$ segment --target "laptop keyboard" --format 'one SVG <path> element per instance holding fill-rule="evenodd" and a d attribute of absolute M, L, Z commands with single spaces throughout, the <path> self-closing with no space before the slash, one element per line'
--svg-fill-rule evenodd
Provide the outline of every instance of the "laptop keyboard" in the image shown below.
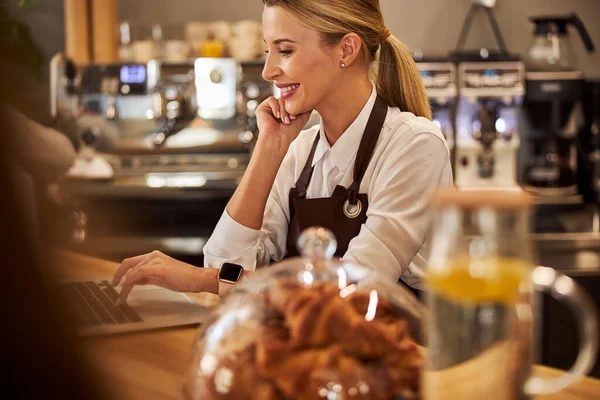
<path fill-rule="evenodd" d="M 102 325 L 110 325 L 142 322 L 143 320 L 137 312 L 128 304 L 116 305 L 119 294 L 108 281 L 104 280 L 98 283 L 91 281 L 86 282 L 66 283 L 59 284 L 59 289 L 63 296 L 73 309 L 74 322 L 77 326 L 82 327 Z"/>

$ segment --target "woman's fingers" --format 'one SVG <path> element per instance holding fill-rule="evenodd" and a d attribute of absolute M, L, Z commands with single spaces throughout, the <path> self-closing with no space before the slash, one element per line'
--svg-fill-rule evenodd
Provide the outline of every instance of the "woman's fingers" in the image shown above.
<path fill-rule="evenodd" d="M 130 270 L 125 276 L 125 280 L 118 298 L 116 304 L 121 305 L 125 303 L 128 296 L 132 290 L 135 285 L 139 285 L 155 283 L 156 274 L 152 265 L 147 263 L 146 265 L 140 266 Z"/>
<path fill-rule="evenodd" d="M 115 286 L 119 284 L 126 273 L 152 254 L 153 253 L 148 253 L 137 256 L 125 259 L 121 264 L 117 270 L 112 281 L 112 285 Z"/>
<path fill-rule="evenodd" d="M 298 117 L 290 114 L 286 111 L 285 105 L 285 101 L 281 98 L 276 98 L 272 96 L 266 101 L 271 110 L 272 115 L 282 123 L 288 125 Z"/>
<path fill-rule="evenodd" d="M 275 97 L 271 96 L 271 97 L 267 99 L 267 103 L 271 110 L 272 115 L 277 119 L 281 118 L 280 104 L 279 102 Z"/>
<path fill-rule="evenodd" d="M 288 125 L 292 122 L 291 121 L 290 117 L 285 108 L 285 101 L 280 97 L 278 100 L 281 116 L 280 118 L 283 123 L 287 125 Z"/>
<path fill-rule="evenodd" d="M 128 296 L 132 290 L 134 285 L 130 284 L 131 285 L 123 285 L 120 292 L 119 296 L 116 302 L 116 305 L 122 305 L 126 303 L 126 300 Z"/>

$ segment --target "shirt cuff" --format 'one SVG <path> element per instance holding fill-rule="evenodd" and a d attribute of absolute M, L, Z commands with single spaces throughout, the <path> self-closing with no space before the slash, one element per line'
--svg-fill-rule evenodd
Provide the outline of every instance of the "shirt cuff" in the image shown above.
<path fill-rule="evenodd" d="M 252 270 L 256 269 L 257 259 L 258 240 L 262 231 L 249 228 L 235 221 L 225 209 L 205 248 L 205 255 L 215 261 L 219 261 L 218 266 L 213 262 L 209 263 L 208 267 L 218 268 L 222 262 L 230 262 L 242 265 L 245 269 Z"/>

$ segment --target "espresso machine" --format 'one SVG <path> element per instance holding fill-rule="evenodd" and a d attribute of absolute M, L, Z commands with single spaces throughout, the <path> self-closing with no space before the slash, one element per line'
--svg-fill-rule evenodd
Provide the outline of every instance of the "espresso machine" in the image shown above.
<path fill-rule="evenodd" d="M 416 57 L 416 62 L 432 108 L 432 120 L 441 130 L 446 139 L 451 152 L 453 152 L 455 125 L 456 100 L 458 92 L 456 70 L 456 65 L 443 58 L 426 58 Z"/>
<path fill-rule="evenodd" d="M 70 249 L 114 260 L 157 250 L 198 265 L 202 265 L 202 249 L 246 169 L 257 133 L 255 113 L 258 104 L 273 93 L 272 86 L 261 79 L 259 65 L 246 65 L 227 58 L 202 58 L 173 63 L 153 59 L 146 64 L 129 63 L 105 65 L 94 64 L 76 68 L 60 55 L 52 65 L 52 110 L 57 119 L 71 118 L 75 126 L 80 159 L 76 165 L 88 167 L 69 174 L 55 189 L 69 215 L 60 231 Z M 96 173 L 100 164 L 105 166 L 102 174 Z"/>
<path fill-rule="evenodd" d="M 459 98 L 457 108 L 455 151 L 455 183 L 459 188 L 480 187 L 491 187 L 514 188 L 518 187 L 517 176 L 517 159 L 520 142 L 520 131 L 518 121 L 519 112 L 525 92 L 525 73 L 524 64 L 519 61 L 465 61 L 458 65 Z"/>

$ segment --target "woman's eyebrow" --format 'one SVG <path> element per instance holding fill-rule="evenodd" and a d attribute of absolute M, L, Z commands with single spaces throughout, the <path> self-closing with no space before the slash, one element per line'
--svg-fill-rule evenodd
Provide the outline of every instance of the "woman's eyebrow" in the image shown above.
<path fill-rule="evenodd" d="M 290 39 L 286 38 L 281 38 L 273 41 L 273 44 L 278 45 L 285 42 L 292 43 L 296 43 L 296 42 Z"/>

